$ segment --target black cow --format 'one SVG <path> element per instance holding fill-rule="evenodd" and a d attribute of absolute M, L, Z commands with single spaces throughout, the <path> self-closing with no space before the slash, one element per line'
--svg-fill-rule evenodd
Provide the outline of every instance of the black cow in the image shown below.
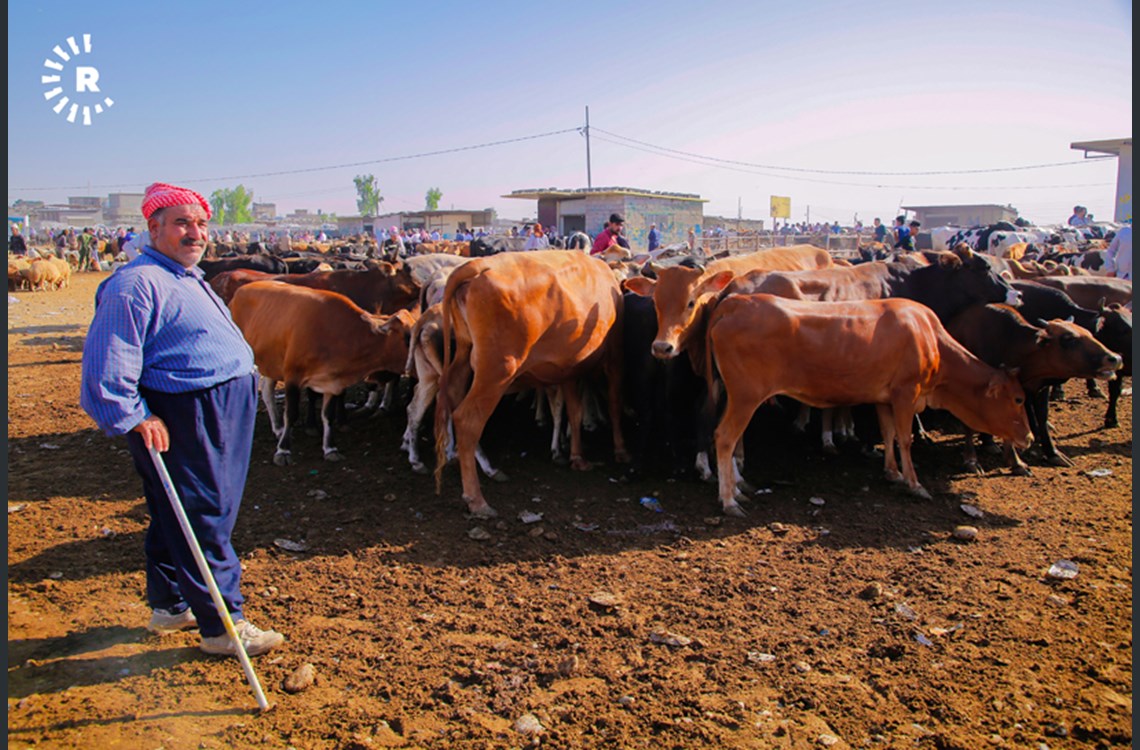
<path fill-rule="evenodd" d="M 213 260 L 200 260 L 198 266 L 203 271 L 206 282 L 223 272 L 238 269 L 250 269 L 275 274 L 285 274 L 289 272 L 288 266 L 283 259 L 267 255 L 251 255 Z"/>
<path fill-rule="evenodd" d="M 1108 408 L 1106 414 L 1104 424 L 1106 428 L 1118 426 L 1117 411 L 1117 404 L 1122 392 L 1122 377 L 1132 377 L 1132 311 L 1120 305 L 1112 305 L 1101 310 L 1101 318 L 1093 335 L 1107 348 L 1120 355 L 1123 361 L 1123 366 L 1115 379 L 1109 382 Z"/>
<path fill-rule="evenodd" d="M 977 357 L 991 366 L 1016 368 L 1017 376 L 1026 393 L 1026 411 L 1033 434 L 1047 460 L 1054 465 L 1072 465 L 1054 446 L 1048 423 L 1049 387 L 1070 378 L 1107 378 L 1122 366 L 1121 357 L 1109 350 L 1086 330 L 1076 324 L 1059 320 L 1041 321 L 1039 327 L 1030 323 L 1017 311 L 1005 305 L 981 305 L 966 309 L 946 326 L 950 334 Z M 1007 446 L 1007 455 L 1015 474 L 1030 474 L 1029 470 L 1011 446 Z M 976 458 L 973 454 L 973 435 L 967 429 L 967 464 L 977 470 Z"/>

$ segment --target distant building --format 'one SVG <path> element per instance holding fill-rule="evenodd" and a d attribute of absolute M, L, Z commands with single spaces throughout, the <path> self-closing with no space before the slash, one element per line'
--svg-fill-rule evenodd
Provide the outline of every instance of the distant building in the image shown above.
<path fill-rule="evenodd" d="M 277 215 L 276 203 L 260 203 L 254 202 L 251 206 L 252 216 L 255 221 L 273 221 Z"/>
<path fill-rule="evenodd" d="M 920 222 L 924 230 L 940 226 L 953 226 L 962 227 L 985 226 L 1001 221 L 1014 222 L 1018 217 L 1018 211 L 1011 206 L 1004 206 L 992 204 L 969 205 L 902 206 L 902 211 L 914 213 L 914 219 Z M 889 226 L 894 217 L 885 217 L 884 222 Z"/>
<path fill-rule="evenodd" d="M 402 230 L 407 229 L 422 229 L 429 232 L 438 231 L 444 235 L 453 235 L 459 231 L 473 231 L 479 228 L 490 228 L 496 220 L 494 209 L 489 208 L 480 210 L 457 209 L 411 212 L 399 212 L 370 217 L 355 216 L 338 218 L 338 226 L 342 235 L 350 235 L 360 233 L 372 234 L 378 229 L 387 229 L 393 225 Z"/>
<path fill-rule="evenodd" d="M 145 220 L 141 212 L 141 205 L 145 194 L 127 193 L 111 193 L 104 204 L 104 219 L 106 224 L 110 226 L 131 226 L 140 227 L 145 226 Z"/>
<path fill-rule="evenodd" d="M 695 194 L 662 192 L 626 187 L 605 187 L 598 188 L 556 189 L 558 188 L 516 190 L 502 197 L 537 200 L 537 221 L 545 226 L 556 227 L 563 236 L 576 231 L 585 231 L 594 237 L 602 231 L 611 214 L 618 213 L 625 219 L 625 234 L 635 248 L 645 248 L 650 225 L 656 223 L 663 245 L 685 241 L 690 228 L 704 224 L 703 205 L 708 201 Z"/>
<path fill-rule="evenodd" d="M 726 231 L 743 233 L 752 232 L 761 232 L 765 230 L 765 220 L 761 219 L 738 219 L 734 217 L 705 216 L 702 226 L 706 231 L 716 227 L 723 227 Z"/>
<path fill-rule="evenodd" d="M 1084 151 L 1087 159 L 1090 152 L 1105 155 L 1114 155 L 1118 157 L 1116 189 L 1113 222 L 1123 222 L 1132 219 L 1132 138 L 1070 143 L 1070 148 Z"/>

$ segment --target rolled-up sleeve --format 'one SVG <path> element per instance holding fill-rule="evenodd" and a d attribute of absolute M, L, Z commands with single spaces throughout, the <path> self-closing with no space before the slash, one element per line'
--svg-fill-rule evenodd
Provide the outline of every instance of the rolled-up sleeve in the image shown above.
<path fill-rule="evenodd" d="M 84 345 L 80 404 L 102 430 L 110 435 L 126 434 L 151 414 L 139 392 L 139 383 L 144 361 L 144 343 L 150 318 L 146 303 L 125 294 L 109 293 L 101 296 Z"/>

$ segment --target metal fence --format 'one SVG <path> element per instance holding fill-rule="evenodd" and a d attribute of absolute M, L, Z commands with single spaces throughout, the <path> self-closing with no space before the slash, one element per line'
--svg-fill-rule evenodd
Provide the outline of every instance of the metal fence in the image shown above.
<path fill-rule="evenodd" d="M 768 232 L 761 232 L 738 236 L 702 237 L 697 241 L 708 255 L 718 255 L 726 252 L 735 255 L 769 248 L 793 245 L 810 244 L 826 250 L 835 257 L 856 257 L 861 236 L 855 234 L 797 235 L 785 235 Z"/>

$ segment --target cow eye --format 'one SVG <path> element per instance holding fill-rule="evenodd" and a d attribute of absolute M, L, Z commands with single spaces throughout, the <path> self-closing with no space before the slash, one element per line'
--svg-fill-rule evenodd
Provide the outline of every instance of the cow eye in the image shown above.
<path fill-rule="evenodd" d="M 1016 398 L 1015 399 L 1015 404 L 1019 406 L 1023 405 L 1024 403 L 1024 398 L 1018 397 Z"/>
<path fill-rule="evenodd" d="M 695 306 L 695 300 L 690 299 L 687 305 L 687 309 L 693 309 Z"/>

